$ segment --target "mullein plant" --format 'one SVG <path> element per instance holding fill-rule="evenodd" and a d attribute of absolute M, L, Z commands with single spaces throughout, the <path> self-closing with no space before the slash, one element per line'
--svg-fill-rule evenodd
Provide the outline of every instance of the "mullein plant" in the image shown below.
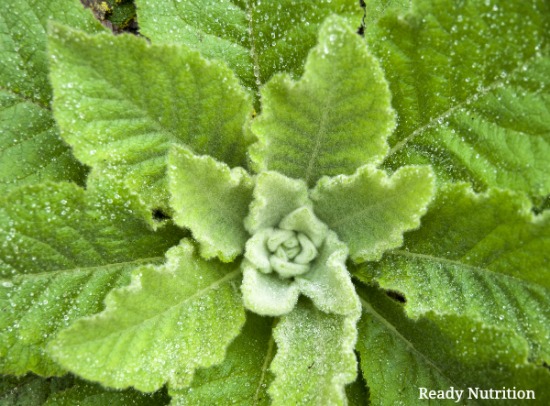
<path fill-rule="evenodd" d="M 1 398 L 9 404 L 120 404 L 365 405 L 424 404 L 422 394 L 432 389 L 442 400 L 449 389 L 479 388 L 471 401 L 480 396 L 495 404 L 531 391 L 537 404 L 550 404 L 550 215 L 548 209 L 550 179 L 550 4 L 546 1 L 447 0 L 383 1 L 328 0 L 320 1 L 136 0 L 140 36 L 107 32 L 77 0 L 3 0 L 0 16 L 0 307 Z"/>

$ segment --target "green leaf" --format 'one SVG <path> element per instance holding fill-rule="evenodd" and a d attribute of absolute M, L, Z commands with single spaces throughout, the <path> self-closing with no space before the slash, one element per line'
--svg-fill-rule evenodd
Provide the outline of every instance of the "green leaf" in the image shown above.
<path fill-rule="evenodd" d="M 260 141 L 251 147 L 250 154 L 257 170 L 275 170 L 293 178 L 302 179 L 311 187 L 324 175 L 350 174 L 364 164 L 380 164 L 388 149 L 386 140 L 395 126 L 394 113 L 390 105 L 390 93 L 382 71 L 377 60 L 370 54 L 365 43 L 341 18 L 331 17 L 323 24 L 319 36 L 319 43 L 309 54 L 305 67 L 305 73 L 299 81 L 295 82 L 287 75 L 276 75 L 262 90 L 263 111 L 259 118 L 252 123 L 252 130 Z"/>
<path fill-rule="evenodd" d="M 86 379 L 97 381 L 112 388 L 123 388 L 132 386 L 141 391 L 154 391 L 168 382 L 171 388 L 175 390 L 188 386 L 191 382 L 195 370 L 200 367 L 208 367 L 223 361 L 227 345 L 238 335 L 244 322 L 245 315 L 236 285 L 241 271 L 234 266 L 201 260 L 195 253 L 192 245 L 186 240 L 167 252 L 167 264 L 158 267 L 146 266 L 138 269 L 133 273 L 131 284 L 127 287 L 115 290 L 106 298 L 106 309 L 98 315 L 80 320 L 61 332 L 49 348 L 50 352 L 60 364 Z"/>
<path fill-rule="evenodd" d="M 550 5 L 546 0 L 520 1 L 489 1 L 417 0 L 410 13 L 403 15 L 389 15 L 378 21 L 377 28 L 369 31 L 369 43 L 383 65 L 393 95 L 392 103 L 399 115 L 399 124 L 390 143 L 392 147 L 387 165 L 392 168 L 411 163 L 432 163 L 440 178 L 472 182 L 479 190 L 497 186 L 525 192 L 533 196 L 546 196 L 550 191 L 550 95 L 547 83 L 550 72 Z"/>
<path fill-rule="evenodd" d="M 289 313 L 295 306 L 301 293 L 308 296 L 319 309 L 325 312 L 343 315 L 353 315 L 359 312 L 360 304 L 345 264 L 348 254 L 346 245 L 339 241 L 334 232 L 329 232 L 324 240 L 318 256 L 309 265 L 305 266 L 307 272 L 289 277 L 279 272 L 266 273 L 262 270 L 257 268 L 256 264 L 247 259 L 243 263 L 243 282 L 241 288 L 244 303 L 246 308 L 258 314 L 272 316 L 279 316 Z M 249 257 L 249 246 L 244 257 Z"/>
<path fill-rule="evenodd" d="M 168 207 L 165 176 L 167 151 L 172 143 L 186 146 L 199 154 L 208 154 L 233 166 L 244 163 L 247 142 L 243 135 L 243 127 L 251 109 L 249 99 L 230 70 L 221 64 L 208 62 L 196 52 L 180 46 L 150 45 L 142 38 L 128 35 L 113 36 L 108 34 L 90 36 L 60 25 L 52 25 L 50 40 L 51 77 L 55 95 L 54 111 L 64 139 L 73 146 L 75 155 L 84 163 L 93 167 L 107 163 L 113 172 L 124 174 L 131 189 L 140 195 L 148 207 Z"/>
<path fill-rule="evenodd" d="M 259 174 L 256 179 L 256 183 L 253 195 L 254 199 L 250 206 L 249 216 L 243 221 L 248 232 L 253 235 L 258 231 L 262 229 L 277 226 L 288 214 L 301 207 L 311 207 L 311 202 L 308 197 L 308 191 L 307 186 L 303 181 L 299 180 L 290 179 L 276 172 L 270 172 L 266 171 Z"/>
<path fill-rule="evenodd" d="M 75 384 L 73 377 L 68 376 L 60 378 L 43 378 L 30 374 L 21 377 L 7 376 L 0 376 L 0 405 L 5 406 L 36 406 L 43 405 L 50 396 Z"/>
<path fill-rule="evenodd" d="M 244 227 L 243 220 L 247 216 L 249 204 L 252 200 L 253 180 L 244 169 L 238 167 L 231 170 L 227 165 L 220 163 L 208 156 L 196 156 L 185 148 L 174 146 L 168 156 L 168 166 L 169 188 L 171 196 L 170 204 L 174 212 L 174 221 L 180 226 L 189 228 L 193 233 L 194 238 L 200 243 L 201 255 L 207 259 L 217 256 L 223 261 L 229 262 L 242 253 L 249 235 Z"/>
<path fill-rule="evenodd" d="M 431 313 L 417 321 L 410 320 L 405 315 L 400 303 L 396 303 L 378 289 L 371 287 L 358 288 L 363 304 L 363 314 L 359 323 L 359 336 L 357 346 L 360 356 L 362 369 L 369 386 L 370 396 L 372 405 L 420 404 L 427 400 L 419 400 L 421 388 L 447 391 L 452 388 L 464 391 L 460 404 L 479 404 L 474 400 L 468 402 L 468 388 L 492 389 L 499 390 L 503 387 L 535 391 L 537 403 L 544 404 L 548 396 L 547 386 L 550 382 L 550 373 L 545 368 L 528 363 L 527 358 L 528 348 L 524 340 L 508 330 L 489 326 L 458 315 L 439 316 Z"/>
<path fill-rule="evenodd" d="M 43 406 L 103 406 L 107 405 L 112 406 L 161 406 L 170 404 L 170 399 L 164 390 L 150 394 L 144 394 L 132 389 L 121 391 L 105 389 L 99 385 L 80 381 L 70 388 L 62 392 L 58 392 L 49 397 Z"/>
<path fill-rule="evenodd" d="M 339 176 L 321 179 L 310 195 L 315 204 L 315 211 L 319 218 L 338 234 L 339 238 L 348 245 L 352 259 L 357 262 L 379 260 L 385 250 L 398 247 L 403 243 L 403 232 L 416 228 L 420 225 L 420 219 L 425 212 L 434 192 L 434 177 L 430 168 L 412 166 L 401 168 L 389 178 L 386 173 L 371 166 L 364 166 L 351 176 Z"/>
<path fill-rule="evenodd" d="M 311 302 L 301 300 L 292 312 L 282 318 L 274 331 L 274 338 L 277 345 L 277 353 L 271 365 L 275 378 L 268 391 L 272 398 L 274 405 L 292 405 L 329 404 L 342 405 L 346 403 L 345 385 L 355 380 L 357 371 L 356 359 L 353 351 L 357 336 L 356 324 L 358 316 L 347 317 L 324 313 L 316 308 Z"/>
<path fill-rule="evenodd" d="M 356 0 L 335 0 L 314 2 L 285 0 L 276 2 L 248 0 L 243 1 L 237 0 L 222 2 L 214 0 L 171 1 L 137 0 L 138 16 L 141 33 L 156 43 L 181 43 L 199 50 L 204 56 L 225 61 L 237 74 L 244 85 L 252 89 L 257 89 L 261 84 L 266 83 L 275 72 L 284 71 L 298 75 L 302 73 L 303 63 L 310 48 L 314 46 L 319 25 L 329 14 L 336 13 L 346 16 L 358 27 L 360 22 L 361 10 Z"/>
<path fill-rule="evenodd" d="M 85 171 L 72 156 L 70 150 L 60 139 L 50 110 L 51 90 L 48 80 L 45 27 L 51 18 L 90 32 L 100 31 L 101 27 L 89 12 L 84 9 L 78 0 L 54 0 L 46 2 L 38 0 L 3 0 L 0 6 L 0 178 L 0 195 L 18 186 L 48 180 L 69 180 L 81 182 Z"/>
<path fill-rule="evenodd" d="M 406 309 L 409 316 L 416 318 L 431 311 L 441 314 L 459 314 L 518 333 L 529 342 L 531 358 L 538 362 L 550 362 L 550 282 L 548 264 L 550 260 L 550 211 L 537 216 L 532 214 L 528 200 L 511 192 L 495 190 L 477 195 L 466 185 L 449 185 L 441 190 L 426 216 L 422 219 L 422 227 L 417 231 L 407 234 L 403 248 L 389 252 L 380 263 L 364 267 L 358 274 L 364 281 L 373 277 L 385 288 L 402 292 L 407 299 Z"/>
<path fill-rule="evenodd" d="M 131 270 L 143 264 L 161 262 L 166 249 L 176 244 L 182 234 L 172 226 L 154 234 L 146 224 L 134 217 L 135 210 L 126 191 L 112 187 L 110 195 L 101 187 L 90 181 L 87 192 L 73 184 L 63 183 L 20 187 L 0 201 L 0 306 L 3 310 L 0 314 L 0 365 L 2 372 L 20 375 L 30 371 L 46 375 L 60 374 L 64 372 L 45 352 L 45 347 L 60 329 L 82 316 L 93 314 L 101 310 L 103 298 L 111 289 L 128 283 Z"/>
<path fill-rule="evenodd" d="M 228 404 L 245 406 L 252 405 L 258 406 L 270 404 L 266 388 L 272 379 L 272 374 L 267 370 L 275 352 L 274 342 L 271 335 L 273 319 L 258 316 L 252 313 L 248 313 L 246 323 L 241 333 L 228 348 L 225 360 L 220 365 L 205 369 L 200 369 L 196 372 L 192 384 L 188 389 L 180 391 L 171 391 L 173 406 L 184 405 Z"/>

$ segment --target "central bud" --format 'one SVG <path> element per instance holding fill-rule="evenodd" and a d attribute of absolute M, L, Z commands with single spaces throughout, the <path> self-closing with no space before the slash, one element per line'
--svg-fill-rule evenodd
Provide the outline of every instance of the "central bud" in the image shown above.
<path fill-rule="evenodd" d="M 326 226 L 315 217 L 310 208 L 302 207 L 285 216 L 277 227 L 264 228 L 255 233 L 247 243 L 245 257 L 261 272 L 267 274 L 275 271 L 281 278 L 290 278 L 307 273 L 311 268 L 311 264 L 318 255 L 319 250 L 325 239 L 327 232 Z"/>

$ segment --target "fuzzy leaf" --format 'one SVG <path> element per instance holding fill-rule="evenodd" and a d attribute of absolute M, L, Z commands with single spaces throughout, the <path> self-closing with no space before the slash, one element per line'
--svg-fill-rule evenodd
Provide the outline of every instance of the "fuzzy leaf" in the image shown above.
<path fill-rule="evenodd" d="M 319 36 L 319 42 L 309 55 L 305 67 L 305 73 L 299 81 L 295 82 L 287 75 L 276 75 L 262 90 L 263 111 L 261 115 L 252 125 L 252 130 L 260 141 L 251 147 L 250 154 L 257 170 L 276 170 L 292 178 L 302 179 L 311 187 L 324 175 L 350 174 L 363 164 L 377 164 L 382 161 L 387 151 L 386 139 L 394 128 L 394 113 L 390 105 L 390 93 L 382 71 L 377 60 L 371 55 L 362 39 L 339 18 L 331 17 L 323 24 Z"/>
<path fill-rule="evenodd" d="M 550 275 L 548 267 L 550 260 L 550 211 L 537 216 L 531 214 L 529 201 L 511 192 L 494 190 L 484 194 L 476 195 L 465 185 L 450 186 L 442 190 L 423 219 L 421 229 L 407 235 L 402 249 L 389 252 L 380 263 L 363 268 L 357 275 L 364 280 L 374 277 L 384 288 L 402 292 L 407 300 L 406 310 L 409 316 L 416 318 L 431 311 L 441 314 L 458 314 L 515 332 L 528 340 L 530 348 L 530 357 L 541 363 L 550 361 Z"/>
<path fill-rule="evenodd" d="M 226 348 L 238 334 L 244 322 L 244 312 L 240 297 L 234 284 L 239 279 L 240 270 L 232 266 L 214 262 L 206 262 L 196 255 L 191 244 L 184 240 L 180 245 L 168 251 L 166 264 L 158 267 L 148 266 L 137 269 L 133 274 L 131 285 L 114 291 L 106 299 L 106 308 L 104 312 L 92 317 L 81 319 L 61 332 L 49 348 L 55 359 L 67 368 L 86 379 L 97 381 L 109 387 L 122 388 L 132 386 L 141 391 L 153 391 L 168 383 L 175 390 L 188 386 L 191 382 L 195 370 L 200 367 L 208 367 L 223 361 Z"/>
<path fill-rule="evenodd" d="M 344 405 L 346 402 L 345 385 L 354 381 L 357 373 L 356 359 L 353 351 L 357 336 L 356 326 L 358 314 L 350 317 L 323 313 L 311 303 L 302 299 L 290 314 L 283 316 L 274 331 L 274 338 L 277 345 L 277 353 L 271 365 L 275 378 L 268 391 L 272 398 L 274 405 L 299 405 L 322 404 Z"/>
<path fill-rule="evenodd" d="M 22 374 L 31 371 L 46 375 L 60 374 L 64 372 L 45 352 L 45 345 L 56 336 L 57 331 L 80 317 L 100 312 L 105 295 L 114 288 L 128 283 L 131 270 L 144 264 L 162 262 L 164 251 L 181 239 L 181 233 L 172 226 L 154 234 L 146 224 L 134 217 L 135 208 L 125 190 L 111 187 L 111 193 L 103 186 L 90 182 L 87 192 L 73 184 L 60 183 L 21 187 L 0 200 L 0 306 L 3 310 L 0 314 L 0 366 L 3 373 Z"/>
<path fill-rule="evenodd" d="M 359 323 L 359 334 L 357 349 L 360 353 L 361 367 L 369 386 L 371 405 L 419 404 L 430 400 L 420 400 L 420 388 L 448 391 L 450 387 L 465 391 L 459 404 L 479 404 L 474 400 L 467 401 L 469 387 L 485 389 L 517 388 L 523 390 L 534 390 L 538 403 L 545 404 L 549 397 L 546 389 L 550 381 L 550 372 L 543 367 L 530 364 L 527 359 L 528 348 L 525 341 L 510 331 L 485 325 L 462 316 L 449 315 L 439 316 L 431 313 L 417 321 L 410 320 L 405 315 L 401 305 L 394 302 L 376 288 L 364 287 L 357 290 L 363 301 L 363 314 Z"/>
<path fill-rule="evenodd" d="M 267 387 L 273 376 L 268 370 L 269 365 L 274 355 L 275 347 L 271 336 L 273 319 L 258 316 L 252 313 L 248 313 L 246 323 L 241 333 L 228 348 L 226 358 L 222 364 L 206 369 L 198 370 L 189 389 L 178 391 L 171 391 L 173 406 L 194 405 L 221 404 L 266 406 L 270 404 L 267 392 Z"/>
<path fill-rule="evenodd" d="M 353 176 L 341 176 L 321 179 L 311 194 L 316 213 L 322 221 L 338 234 L 339 238 L 348 245 L 352 259 L 357 262 L 378 260 L 386 250 L 400 246 L 403 241 L 403 232 L 419 227 L 421 216 L 426 212 L 426 208 L 432 197 L 434 186 L 433 173 L 429 167 L 405 167 L 400 169 L 389 178 L 385 172 L 369 166 L 361 167 Z"/>
<path fill-rule="evenodd" d="M 180 46 L 149 45 L 143 38 L 127 35 L 114 37 L 108 34 L 92 36 L 55 24 L 51 30 L 50 45 L 51 77 L 55 95 L 54 110 L 64 139 L 73 146 L 75 155 L 84 163 L 93 167 L 107 163 L 111 170 L 125 175 L 129 186 L 142 197 L 148 207 L 167 207 L 167 196 L 165 183 L 166 157 L 169 147 L 173 143 L 187 146 L 198 154 L 208 154 L 233 166 L 244 163 L 246 144 L 242 129 L 250 110 L 249 99 L 230 70 L 219 63 L 214 64 L 205 60 L 196 52 Z"/>
<path fill-rule="evenodd" d="M 301 276 L 296 276 L 295 281 L 301 293 L 309 297 L 317 307 L 324 312 L 345 315 L 352 315 L 358 313 L 360 308 L 360 304 L 348 271 L 345 264 L 348 256 L 348 251 L 346 245 L 339 241 L 335 233 L 331 231 L 328 235 L 320 252 L 320 256 L 313 261 L 311 271 Z"/>
<path fill-rule="evenodd" d="M 276 72 L 284 71 L 299 75 L 302 71 L 304 61 L 308 51 L 315 43 L 318 26 L 329 14 L 336 13 L 346 16 L 358 27 L 362 13 L 357 0 L 337 0 L 310 2 L 285 0 L 276 2 L 248 0 L 242 1 L 234 0 L 223 2 L 212 0 L 171 1 L 137 0 L 140 32 L 156 43 L 181 43 L 197 49 L 207 57 L 225 61 L 237 74 L 244 85 L 255 90 Z"/>
<path fill-rule="evenodd" d="M 262 172 L 257 176 L 255 188 L 253 194 L 254 199 L 250 206 L 250 211 L 244 223 L 246 228 L 251 235 L 264 228 L 274 227 L 278 225 L 284 217 L 300 207 L 311 207 L 311 202 L 308 197 L 308 192 L 306 184 L 303 181 L 290 179 L 276 172 Z"/>
<path fill-rule="evenodd" d="M 38 0 L 2 0 L 0 7 L 0 177 L 0 194 L 18 186 L 48 180 L 68 180 L 81 182 L 84 174 L 84 168 L 78 164 L 65 144 L 61 141 L 50 110 L 51 90 L 48 80 L 45 27 L 51 18 L 90 32 L 100 31 L 101 27 L 89 12 L 84 9 L 78 0 L 53 0 L 46 2 Z"/>
<path fill-rule="evenodd" d="M 171 197 L 171 206 L 175 213 L 174 218 L 176 224 L 190 229 L 193 233 L 194 238 L 201 244 L 201 255 L 207 259 L 217 256 L 223 261 L 229 262 L 242 252 L 249 235 L 244 227 L 243 220 L 247 216 L 249 204 L 252 200 L 253 181 L 246 171 L 240 167 L 232 169 L 208 156 L 196 156 L 185 148 L 174 146 L 171 150 L 168 159 L 168 168 L 169 186 Z"/>
<path fill-rule="evenodd" d="M 401 119 L 391 142 L 392 147 L 387 165 L 393 168 L 412 163 L 432 163 L 439 177 L 472 182 L 479 189 L 496 186 L 525 192 L 533 196 L 546 196 L 550 191 L 550 88 L 547 84 L 550 73 L 550 5 L 546 0 L 518 1 L 499 0 L 458 2 L 451 0 L 417 0 L 411 12 L 402 16 L 389 15 L 378 21 L 377 28 L 369 31 L 369 42 L 383 65 L 393 96 L 392 103 Z"/>

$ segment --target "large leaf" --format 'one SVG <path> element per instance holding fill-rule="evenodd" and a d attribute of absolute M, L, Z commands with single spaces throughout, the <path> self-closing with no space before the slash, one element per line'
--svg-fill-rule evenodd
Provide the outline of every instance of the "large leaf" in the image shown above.
<path fill-rule="evenodd" d="M 102 28 L 82 6 L 78 0 L 54 0 L 45 2 L 40 0 L 2 0 L 0 8 L 0 194 L 16 186 L 46 180 L 67 180 L 82 181 L 84 170 L 72 156 L 70 150 L 60 139 L 50 110 L 51 90 L 48 80 L 48 66 L 46 52 L 46 38 L 45 27 L 51 18 L 90 32 L 96 32 Z"/>
<path fill-rule="evenodd" d="M 132 405 L 137 406 L 158 406 L 167 405 L 170 400 L 165 391 L 161 391 L 151 394 L 144 394 L 132 389 L 123 391 L 111 390 L 104 388 L 99 385 L 87 383 L 76 379 L 72 375 L 67 375 L 61 378 L 43 378 L 31 374 L 21 377 L 4 376 L 0 378 L 0 405 L 5 406 L 103 406 L 107 405 L 118 406 Z"/>
<path fill-rule="evenodd" d="M 251 177 L 246 171 L 239 167 L 232 169 L 208 156 L 196 156 L 186 149 L 175 145 L 169 154 L 168 165 L 169 188 L 171 197 L 170 202 L 174 213 L 174 220 L 180 226 L 189 228 L 193 233 L 194 238 L 201 243 L 201 255 L 207 259 L 217 256 L 223 261 L 230 261 L 243 252 L 246 241 L 250 236 L 244 227 L 243 221 L 248 212 L 248 207 L 252 199 L 253 181 Z"/>
<path fill-rule="evenodd" d="M 190 385 L 195 370 L 200 367 L 208 367 L 223 361 L 227 345 L 238 335 L 245 320 L 244 311 L 236 284 L 240 276 L 240 270 L 234 265 L 226 265 L 212 261 L 206 262 L 196 255 L 190 242 L 184 240 L 180 245 L 167 252 L 167 264 L 158 267 L 144 266 L 133 272 L 131 285 L 112 292 L 106 299 L 106 309 L 101 313 L 92 317 L 81 319 L 61 332 L 49 348 L 55 359 L 70 370 L 87 379 L 97 381 L 112 388 L 123 388 L 131 386 L 143 391 L 155 391 L 168 382 L 174 390 Z"/>
<path fill-rule="evenodd" d="M 550 74 L 550 5 L 546 0 L 518 1 L 495 0 L 489 1 L 418 0 L 414 2 L 413 10 L 404 16 L 388 15 L 378 21 L 377 28 L 369 30 L 369 42 L 383 65 L 393 96 L 392 103 L 399 115 L 399 126 L 390 142 L 392 146 L 387 164 L 393 168 L 409 163 L 432 163 L 440 177 L 470 181 L 479 189 L 495 186 L 523 191 L 533 196 L 546 196 L 550 191 L 550 96 L 548 82 Z"/>
<path fill-rule="evenodd" d="M 74 380 L 71 376 L 60 378 L 55 377 L 46 379 L 31 374 L 19 377 L 9 376 L 0 376 L 0 405 L 5 406 L 41 406 L 52 395 L 74 385 Z"/>
<path fill-rule="evenodd" d="M 78 159 L 91 166 L 107 164 L 111 171 L 124 174 L 131 189 L 142 194 L 142 198 L 149 207 L 168 207 L 165 177 L 167 151 L 172 143 L 185 145 L 198 154 L 208 154 L 233 166 L 244 164 L 247 143 L 243 135 L 243 126 L 251 108 L 249 99 L 230 70 L 221 64 L 208 62 L 196 52 L 182 46 L 150 45 L 142 38 L 128 35 L 113 36 L 108 34 L 92 36 L 55 24 L 51 29 L 50 44 L 51 77 L 55 95 L 54 110 L 64 139 L 71 144 Z"/>
<path fill-rule="evenodd" d="M 362 269 L 358 275 L 364 280 L 373 277 L 385 288 L 402 292 L 407 300 L 406 309 L 409 315 L 415 318 L 432 311 L 441 314 L 460 314 L 505 329 L 511 330 L 526 338 L 530 346 L 530 357 L 540 363 L 550 361 L 550 271 L 548 267 L 550 260 L 550 211 L 537 216 L 531 214 L 529 201 L 510 192 L 494 191 L 479 195 L 474 194 L 466 185 L 444 187 L 422 221 L 422 227 L 417 231 L 407 234 L 403 248 L 389 252 L 379 264 L 370 264 Z"/>
<path fill-rule="evenodd" d="M 315 203 L 315 212 L 330 228 L 336 232 L 341 240 L 347 243 L 352 259 L 358 262 L 380 259 L 384 251 L 402 245 L 404 232 L 416 228 L 420 225 L 420 219 L 433 195 L 434 183 L 433 173 L 429 167 L 402 167 L 390 177 L 383 171 L 370 166 L 364 166 L 351 176 L 339 176 L 321 179 L 310 195 Z"/>
<path fill-rule="evenodd" d="M 137 207 L 124 189 L 111 187 L 110 192 L 97 184 L 89 183 L 87 192 L 73 184 L 50 184 L 17 188 L 0 202 L 0 309 L 0 365 L 3 373 L 22 374 L 30 370 L 44 375 L 61 374 L 64 370 L 54 363 L 44 350 L 46 344 L 56 335 L 57 331 L 82 316 L 96 313 L 102 309 L 103 298 L 113 288 L 128 283 L 131 270 L 144 264 L 161 262 L 166 249 L 177 242 L 182 235 L 172 226 L 154 234 L 146 224 L 134 217 Z"/>
<path fill-rule="evenodd" d="M 222 2 L 215 0 L 160 1 L 156 0 L 137 0 L 140 32 L 156 43 L 182 43 L 197 49 L 205 56 L 225 61 L 237 74 L 244 85 L 255 90 L 276 72 L 285 71 L 298 75 L 302 72 L 304 60 L 310 48 L 314 45 L 319 24 L 330 14 L 335 13 L 348 17 L 358 28 L 362 13 L 357 0 L 333 0 L 312 2 L 307 0 L 285 0 L 276 2 L 251 0 L 234 0 Z"/>
<path fill-rule="evenodd" d="M 227 404 L 247 406 L 252 405 L 257 406 L 270 404 L 267 388 L 272 379 L 272 374 L 268 369 L 275 353 L 275 345 L 271 335 L 273 319 L 259 316 L 248 312 L 246 323 L 241 333 L 228 348 L 225 360 L 219 365 L 206 369 L 198 370 L 189 389 L 178 391 L 171 391 L 172 399 L 172 405 L 190 405 Z"/>
<path fill-rule="evenodd" d="M 118 390 L 107 389 L 99 385 L 81 381 L 77 381 L 72 387 L 63 391 L 52 394 L 42 406 L 103 406 L 107 405 L 112 406 L 161 406 L 170 404 L 170 399 L 165 390 L 163 390 L 150 394 L 142 393 L 134 389 Z M 37 406 L 37 404 L 30 404 L 27 406 Z"/>
<path fill-rule="evenodd" d="M 508 330 L 485 325 L 462 316 L 439 316 L 429 313 L 429 319 L 423 318 L 414 322 L 405 316 L 402 305 L 391 300 L 379 290 L 371 287 L 358 288 L 363 304 L 363 313 L 359 326 L 358 350 L 360 354 L 361 367 L 369 386 L 370 397 L 372 405 L 423 404 L 430 401 L 420 397 L 422 389 L 439 391 L 464 390 L 460 401 L 449 399 L 448 404 L 479 404 L 475 399 L 469 400 L 469 388 L 490 389 L 499 390 L 504 387 L 524 390 L 534 390 L 537 403 L 546 404 L 550 396 L 546 389 L 550 383 L 550 372 L 545 368 L 531 364 L 527 361 L 528 349 L 526 342 Z M 487 400 L 488 404 L 503 404 L 498 401 Z M 447 404 L 440 400 L 436 404 Z M 498 399 L 504 398 L 501 392 Z"/>
<path fill-rule="evenodd" d="M 276 75 L 262 90 L 263 111 L 261 115 L 253 124 L 251 128 L 260 141 L 251 147 L 250 154 L 257 170 L 275 170 L 291 177 L 303 179 L 311 188 L 322 175 L 352 174 L 360 165 L 381 163 L 387 151 L 386 140 L 394 128 L 394 113 L 390 105 L 390 93 L 378 62 L 367 49 L 364 42 L 341 18 L 331 17 L 323 24 L 319 36 L 319 43 L 309 54 L 305 67 L 305 73 L 297 83 L 287 75 Z"/>
<path fill-rule="evenodd" d="M 274 338 L 277 345 L 277 353 L 271 365 L 271 370 L 275 376 L 274 380 L 268 391 L 272 398 L 274 405 L 306 405 L 321 404 L 342 405 L 346 404 L 345 385 L 354 381 L 357 373 L 357 362 L 353 351 L 357 336 L 356 326 L 358 315 L 344 316 L 322 313 L 310 301 L 301 300 L 291 313 L 282 317 L 274 332 Z"/>

